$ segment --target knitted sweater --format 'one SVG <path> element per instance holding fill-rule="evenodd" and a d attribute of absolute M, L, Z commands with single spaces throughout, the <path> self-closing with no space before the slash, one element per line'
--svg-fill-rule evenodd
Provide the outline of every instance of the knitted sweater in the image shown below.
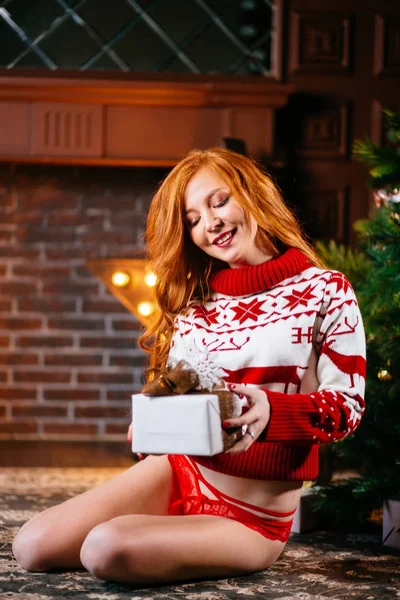
<path fill-rule="evenodd" d="M 248 450 L 238 455 L 219 454 L 212 457 L 195 457 L 199 464 L 221 473 L 257 479 L 280 480 L 312 480 L 318 476 L 318 444 L 336 441 L 352 433 L 359 424 L 364 408 L 363 396 L 365 384 L 365 336 L 356 297 L 346 277 L 337 271 L 320 269 L 312 266 L 300 251 L 292 248 L 279 257 L 259 265 L 219 271 L 212 279 L 213 292 L 204 304 L 193 300 L 177 318 L 169 356 L 173 360 L 201 354 L 203 360 L 210 361 L 226 381 L 259 387 L 265 391 L 271 408 L 270 420 L 261 435 Z"/>

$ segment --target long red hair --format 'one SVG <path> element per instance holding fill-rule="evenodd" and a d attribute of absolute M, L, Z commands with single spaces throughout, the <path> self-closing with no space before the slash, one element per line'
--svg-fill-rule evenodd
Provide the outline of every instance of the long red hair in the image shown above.
<path fill-rule="evenodd" d="M 240 203 L 246 213 L 252 215 L 258 225 L 256 240 L 257 245 L 275 258 L 289 247 L 295 247 L 304 252 L 313 264 L 323 268 L 323 264 L 306 238 L 295 216 L 285 203 L 279 190 L 269 175 L 252 159 L 222 148 L 213 148 L 206 150 L 192 150 L 174 167 L 161 184 L 153 197 L 147 218 L 146 239 L 149 259 L 157 280 L 155 291 L 157 310 L 147 329 L 139 340 L 140 346 L 151 354 L 150 367 L 161 367 L 165 364 L 173 331 L 174 318 L 192 298 L 205 299 L 209 292 L 209 281 L 211 273 L 221 265 L 227 267 L 226 263 L 219 263 L 196 247 L 192 241 L 184 220 L 184 198 L 188 181 L 202 168 L 208 167 L 227 185 L 236 201 Z"/>

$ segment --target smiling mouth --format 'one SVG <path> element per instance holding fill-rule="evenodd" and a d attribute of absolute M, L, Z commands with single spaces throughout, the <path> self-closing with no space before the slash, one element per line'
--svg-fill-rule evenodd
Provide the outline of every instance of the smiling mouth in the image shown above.
<path fill-rule="evenodd" d="M 213 241 L 213 245 L 215 245 L 219 247 L 224 247 L 228 245 L 236 233 L 237 229 L 236 228 L 228 232 L 224 233 L 219 236 Z"/>

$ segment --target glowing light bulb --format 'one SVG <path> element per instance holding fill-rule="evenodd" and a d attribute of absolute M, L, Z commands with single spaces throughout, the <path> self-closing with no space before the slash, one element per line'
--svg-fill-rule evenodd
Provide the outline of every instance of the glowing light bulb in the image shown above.
<path fill-rule="evenodd" d="M 157 278 L 155 274 L 151 272 L 147 272 L 144 278 L 145 283 L 150 287 L 154 287 L 155 286 L 157 282 Z"/>
<path fill-rule="evenodd" d="M 153 303 L 147 301 L 143 301 L 138 304 L 137 309 L 139 313 L 143 316 L 148 316 L 152 314 L 154 310 L 154 306 Z"/>
<path fill-rule="evenodd" d="M 113 284 L 117 287 L 123 287 L 127 285 L 130 281 L 130 276 L 128 273 L 120 271 L 115 271 L 112 276 L 111 279 Z"/>

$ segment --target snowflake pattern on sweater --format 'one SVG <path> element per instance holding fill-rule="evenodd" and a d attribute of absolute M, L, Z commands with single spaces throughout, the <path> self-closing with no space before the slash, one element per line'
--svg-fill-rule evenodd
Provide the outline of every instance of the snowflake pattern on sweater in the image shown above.
<path fill-rule="evenodd" d="M 336 271 L 309 267 L 260 292 L 240 296 L 224 295 L 220 290 L 213 293 L 203 306 L 197 301 L 191 302 L 185 311 L 177 317 L 170 355 L 172 359 L 183 358 L 193 350 L 202 353 L 205 361 L 210 360 L 223 370 L 225 381 L 260 387 L 265 391 L 271 406 L 270 421 L 260 437 L 245 454 L 254 462 L 251 454 L 264 452 L 260 447 L 272 444 L 296 447 L 336 441 L 353 432 L 359 424 L 364 408 L 365 369 L 365 338 L 362 321 L 354 291 L 344 275 Z M 221 456 L 201 462 L 206 466 L 224 472 L 237 474 L 230 462 L 233 457 Z M 243 465 L 241 475 L 261 477 L 259 470 Z"/>

